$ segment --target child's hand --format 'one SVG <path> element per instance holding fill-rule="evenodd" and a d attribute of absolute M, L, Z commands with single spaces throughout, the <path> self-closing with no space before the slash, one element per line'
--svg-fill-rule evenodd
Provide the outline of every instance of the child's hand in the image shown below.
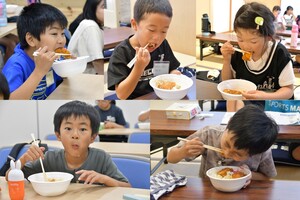
<path fill-rule="evenodd" d="M 98 183 L 105 184 L 105 186 L 107 176 L 99 173 L 92 170 L 80 170 L 76 172 L 76 174 L 80 174 L 79 178 L 77 179 L 80 181 L 84 181 L 84 184 L 89 184 Z"/>
<path fill-rule="evenodd" d="M 170 74 L 174 74 L 181 75 L 182 74 L 179 70 L 175 69 L 174 71 L 173 69 L 170 73 Z"/>
<path fill-rule="evenodd" d="M 251 183 L 251 182 L 252 174 L 246 182 L 244 186 L 242 187 L 245 188 Z M 248 165 L 244 164 L 243 165 L 239 167 L 242 169 L 247 169 L 251 171 Z"/>
<path fill-rule="evenodd" d="M 151 59 L 150 54 L 148 50 L 141 47 L 137 47 L 135 48 L 136 52 L 137 60 L 136 59 L 135 65 L 144 70 L 148 64 L 149 64 Z"/>
<path fill-rule="evenodd" d="M 58 56 L 54 54 L 56 53 L 52 51 L 48 51 L 48 47 L 46 46 L 42 48 L 40 48 L 37 50 L 38 54 L 39 55 L 34 57 L 35 67 L 35 71 L 41 76 L 42 76 L 46 75 L 52 66 L 55 59 L 59 58 L 58 57 Z"/>
<path fill-rule="evenodd" d="M 245 100 L 246 99 L 266 99 L 264 98 L 265 92 L 258 90 L 250 90 L 252 91 L 242 92 L 242 95 Z"/>
<path fill-rule="evenodd" d="M 182 147 L 183 151 L 184 151 L 185 157 L 194 157 L 200 155 L 204 150 L 203 144 L 200 140 L 199 138 L 194 138 L 190 140 L 189 140 L 186 142 L 185 143 Z"/>
<path fill-rule="evenodd" d="M 221 49 L 220 49 L 223 56 L 224 60 L 229 60 L 230 62 L 231 58 L 231 55 L 234 54 L 234 50 L 232 45 L 231 45 L 229 41 L 228 41 L 222 45 Z"/>
<path fill-rule="evenodd" d="M 107 129 L 116 128 L 117 126 L 118 125 L 114 122 L 109 121 L 105 121 L 104 128 Z"/>
<path fill-rule="evenodd" d="M 22 155 L 20 159 L 22 163 L 23 164 L 24 164 L 28 161 L 33 161 L 39 159 L 41 156 L 42 160 L 44 157 L 44 153 L 42 152 L 46 149 L 43 147 L 39 147 L 34 144 L 32 144 L 28 150 Z"/>

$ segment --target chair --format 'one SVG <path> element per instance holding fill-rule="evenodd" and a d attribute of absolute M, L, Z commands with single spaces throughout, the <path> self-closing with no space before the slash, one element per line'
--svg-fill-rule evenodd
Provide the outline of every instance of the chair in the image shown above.
<path fill-rule="evenodd" d="M 57 138 L 55 134 L 50 134 L 46 136 L 45 139 L 46 140 L 57 140 Z"/>
<path fill-rule="evenodd" d="M 112 159 L 118 168 L 122 173 L 128 180 L 132 187 L 135 188 L 150 189 L 150 159 L 145 157 L 129 155 L 117 154 L 111 154 Z"/>
<path fill-rule="evenodd" d="M 11 146 L 8 147 L 4 147 L 0 148 L 0 170 L 5 163 L 7 159 L 7 157 L 10 153 L 13 147 Z M 18 159 L 27 151 L 30 146 L 31 145 L 25 145 L 21 150 L 18 155 L 17 158 Z"/>
<path fill-rule="evenodd" d="M 128 143 L 139 143 L 150 144 L 150 132 L 134 132 L 130 134 L 128 139 Z"/>

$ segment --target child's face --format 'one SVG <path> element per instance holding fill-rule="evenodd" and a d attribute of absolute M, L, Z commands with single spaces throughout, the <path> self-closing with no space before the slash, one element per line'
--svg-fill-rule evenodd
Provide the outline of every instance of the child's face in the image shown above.
<path fill-rule="evenodd" d="M 71 117 L 63 119 L 63 120 L 60 127 L 60 135 L 56 132 L 57 137 L 62 143 L 64 147 L 67 156 L 75 158 L 85 158 L 85 156 L 87 156 L 88 147 L 94 140 L 97 135 L 92 135 L 92 132 L 90 120 L 88 117 L 84 116 L 77 117 L 71 116 Z"/>
<path fill-rule="evenodd" d="M 144 14 L 143 19 L 137 24 L 135 20 L 133 18 L 132 23 L 133 27 L 136 32 L 135 35 L 138 41 L 137 41 L 140 46 L 143 47 L 147 45 L 149 42 L 148 48 L 147 48 L 149 52 L 153 52 L 155 49 L 159 47 L 166 37 L 169 26 L 171 22 L 171 18 L 163 14 L 155 13 L 152 13 L 148 14 Z"/>
<path fill-rule="evenodd" d="M 58 48 L 62 48 L 65 46 L 66 42 L 64 31 L 58 23 L 55 23 L 51 26 L 46 28 L 45 33 L 42 33 L 40 36 L 40 41 L 36 40 L 35 42 L 36 48 L 37 49 L 40 47 L 48 46 L 48 50 L 50 51 L 54 51 Z"/>
<path fill-rule="evenodd" d="M 104 22 L 104 8 L 105 8 L 104 4 L 104 0 L 102 0 L 98 5 L 96 11 L 96 16 L 99 23 L 103 24 Z"/>
<path fill-rule="evenodd" d="M 277 10 L 278 11 L 273 11 L 274 17 L 276 18 L 280 15 L 281 11 Z"/>
<path fill-rule="evenodd" d="M 239 46 L 242 50 L 247 51 L 252 53 L 252 58 L 255 60 L 261 58 L 267 47 L 267 42 L 270 40 L 265 37 L 261 36 L 258 35 L 257 30 L 247 29 L 243 29 L 241 28 L 236 31 L 236 33 L 237 37 Z"/>
<path fill-rule="evenodd" d="M 98 105 L 102 110 L 106 110 L 110 108 L 110 100 L 98 100 Z"/>
<path fill-rule="evenodd" d="M 222 135 L 221 140 L 221 149 L 222 149 L 224 153 L 224 157 L 232 159 L 236 161 L 242 161 L 248 159 L 249 155 L 247 150 L 243 149 L 239 149 L 235 148 L 234 144 L 235 140 L 233 137 L 234 137 L 234 134 L 230 133 L 227 129 Z"/>

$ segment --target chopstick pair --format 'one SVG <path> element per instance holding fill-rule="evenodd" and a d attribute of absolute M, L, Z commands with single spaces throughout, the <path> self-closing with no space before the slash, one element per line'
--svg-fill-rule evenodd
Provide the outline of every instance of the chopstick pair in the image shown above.
<path fill-rule="evenodd" d="M 126 65 L 130 68 L 133 68 L 131 67 L 135 64 L 137 57 L 137 55 L 135 55 L 135 57 Z M 149 43 L 147 45 L 143 47 L 143 51 L 144 50 L 148 47 Z"/>
<path fill-rule="evenodd" d="M 219 148 L 204 144 L 203 143 L 203 147 L 207 149 L 208 149 L 221 153 L 223 153 L 223 150 Z M 177 141 L 178 140 L 186 142 L 190 140 L 184 139 L 186 138 L 177 137 Z"/>
<path fill-rule="evenodd" d="M 70 55 L 72 54 L 59 53 L 55 53 L 55 55 L 65 56 Z M 35 51 L 33 54 L 34 57 L 35 55 L 35 57 L 39 55 L 39 52 Z"/>
<path fill-rule="evenodd" d="M 232 48 L 236 51 L 244 54 L 244 53 L 251 54 L 251 52 L 245 51 L 241 49 L 239 49 L 235 47 Z M 222 46 L 224 45 L 221 43 L 219 43 L 220 48 Z"/>
<path fill-rule="evenodd" d="M 40 156 L 39 159 L 43 173 L 44 179 L 46 181 L 48 181 L 48 178 L 46 174 L 42 160 L 42 159 Z M 31 136 L 33 140 L 33 144 L 37 146 L 39 146 L 36 140 L 35 139 L 34 135 L 32 132 Z"/>

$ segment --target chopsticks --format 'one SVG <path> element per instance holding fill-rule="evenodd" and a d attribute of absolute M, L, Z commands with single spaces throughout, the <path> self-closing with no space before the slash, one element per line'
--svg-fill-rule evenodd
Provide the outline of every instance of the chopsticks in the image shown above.
<path fill-rule="evenodd" d="M 39 157 L 40 162 L 42 169 L 45 182 L 48 181 L 48 178 L 45 172 L 43 164 L 41 157 Z M 31 136 L 33 140 L 33 142 L 37 147 L 38 145 L 37 141 L 36 141 L 33 132 L 31 135 Z"/>
<path fill-rule="evenodd" d="M 55 55 L 64 56 L 70 55 L 72 54 L 59 53 L 55 53 Z M 35 57 L 39 55 L 39 52 L 35 51 L 33 54 L 34 57 L 35 55 Z"/>
<path fill-rule="evenodd" d="M 251 52 L 245 51 L 241 49 L 239 49 L 235 47 L 232 48 L 236 51 L 244 54 L 245 53 L 251 54 Z M 223 46 L 222 42 L 221 44 L 220 42 L 219 46 Z"/>
<path fill-rule="evenodd" d="M 137 55 L 135 55 L 135 57 L 126 65 L 130 68 L 132 68 L 132 67 L 136 61 L 137 57 Z M 144 47 L 143 46 L 143 50 L 144 50 L 148 47 L 149 43 Z"/>
<path fill-rule="evenodd" d="M 223 150 L 219 148 L 204 144 L 203 143 L 203 147 L 207 149 L 208 149 L 221 153 L 223 153 Z M 186 138 L 177 137 L 177 141 L 178 140 L 186 142 L 190 140 L 184 139 Z"/>

